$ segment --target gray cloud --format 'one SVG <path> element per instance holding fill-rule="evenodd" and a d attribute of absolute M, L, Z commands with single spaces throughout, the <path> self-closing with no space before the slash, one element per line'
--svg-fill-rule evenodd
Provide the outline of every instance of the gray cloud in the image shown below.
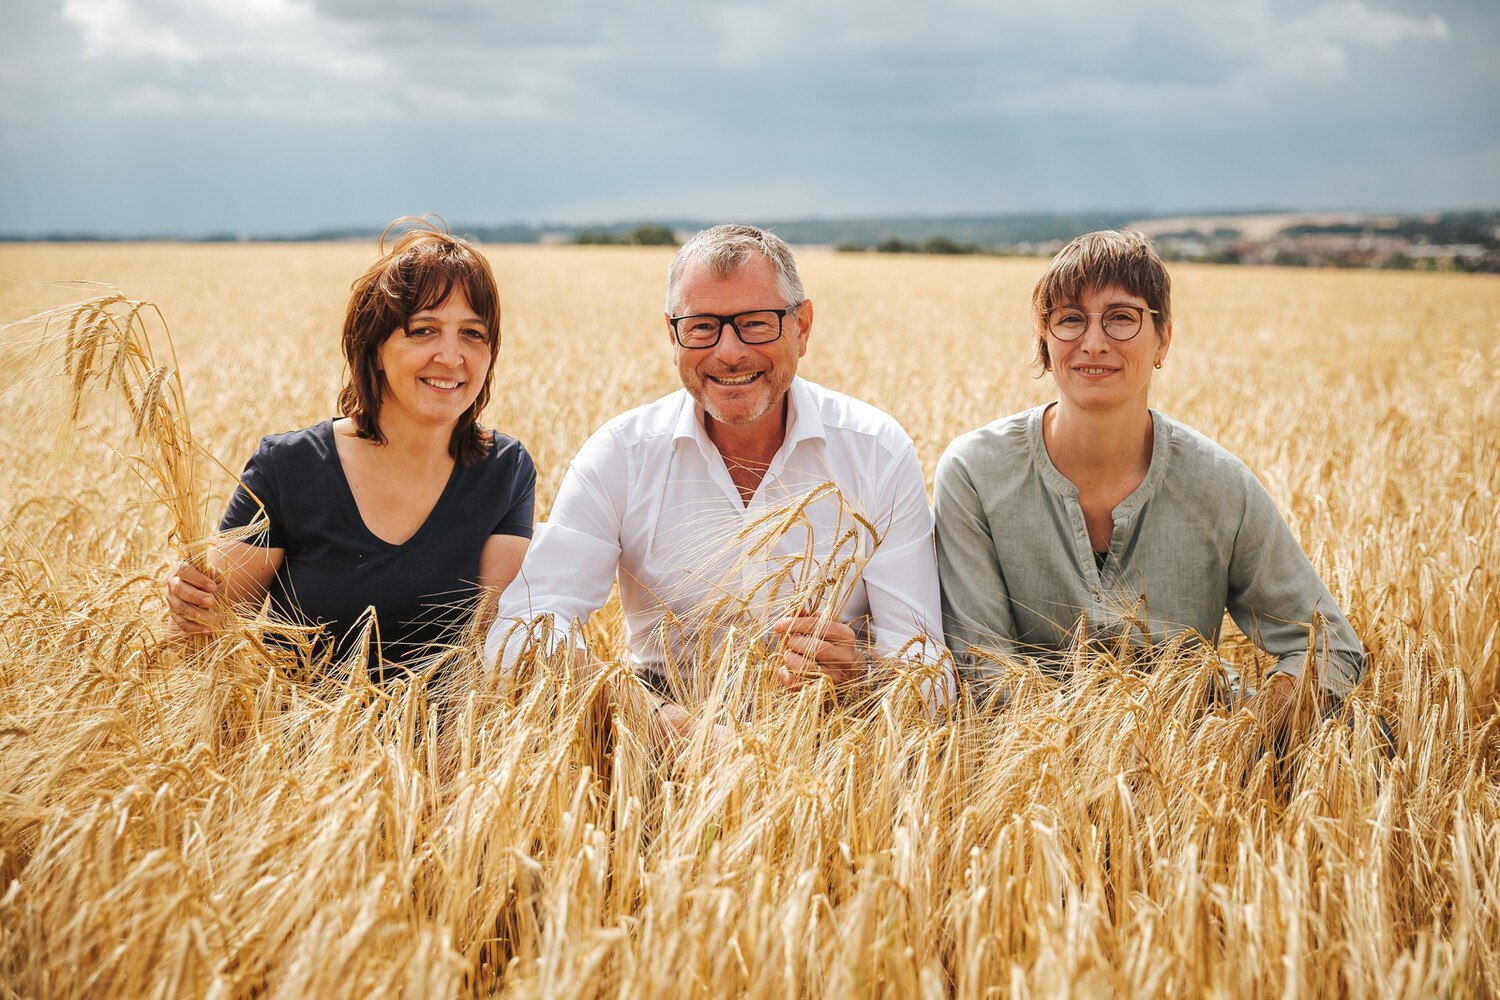
<path fill-rule="evenodd" d="M 1459 0 L 1424 2 L 1236 0 L 1205 4 L 1167 0 L 1063 0 L 1050 4 L 845 0 L 603 5 L 566 0 L 537 4 L 434 0 L 25 0 L 0 48 L 0 163 L 10 181 L 0 195 L 0 228 L 129 227 L 181 213 L 183 226 L 267 228 L 380 219 L 386 206 L 480 220 L 675 214 L 775 216 L 883 212 L 1357 203 L 1390 207 L 1499 202 L 1494 50 L 1500 39 L 1500 6 Z"/>

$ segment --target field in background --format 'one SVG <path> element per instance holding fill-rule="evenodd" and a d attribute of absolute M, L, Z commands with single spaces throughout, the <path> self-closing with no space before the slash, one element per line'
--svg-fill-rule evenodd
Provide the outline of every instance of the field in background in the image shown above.
<path fill-rule="evenodd" d="M 141 995 L 731 995 L 1227 994 L 1500 994 L 1500 582 L 1500 280 L 1486 277 L 1174 266 L 1176 335 L 1152 404 L 1213 436 L 1256 469 L 1370 649 L 1374 670 L 1341 719 L 1308 728 L 1289 764 L 1259 755 L 1259 729 L 1249 714 L 1201 709 L 1210 664 L 1183 654 L 1142 675 L 1100 659 L 1079 685 L 1036 688 L 1004 715 L 930 720 L 900 679 L 862 703 L 829 709 L 818 697 L 763 698 L 728 752 L 702 745 L 672 766 L 640 747 L 644 719 L 626 707 L 608 752 L 596 738 L 586 693 L 548 680 L 542 663 L 520 682 L 433 700 L 417 685 L 384 695 L 299 675 L 240 632 L 202 650 L 167 643 L 158 583 L 170 560 L 165 513 L 126 459 L 134 447 L 122 403 L 100 395 L 70 427 L 59 359 L 7 329 L 0 358 L 0 996 Z M 184 246 L 0 246 L 0 323 L 93 294 L 60 279 L 99 278 L 160 306 L 173 330 L 197 442 L 236 470 L 262 434 L 329 417 L 339 378 L 338 331 L 349 284 L 374 256 L 373 245 Z M 817 313 L 803 375 L 882 405 L 912 433 L 929 475 L 944 444 L 961 431 L 1050 397 L 1029 361 L 1027 301 L 1041 262 L 807 254 L 801 265 Z M 574 450 L 603 419 L 675 387 L 661 310 L 667 250 L 497 247 L 488 251 L 502 284 L 504 343 L 489 422 L 526 442 L 537 462 L 542 516 Z M 1394 760 L 1378 753 L 1377 710 L 1398 734 Z M 1227 645 L 1249 674 L 1265 667 L 1241 640 Z M 231 480 L 218 473 L 207 506 L 216 517 Z"/>

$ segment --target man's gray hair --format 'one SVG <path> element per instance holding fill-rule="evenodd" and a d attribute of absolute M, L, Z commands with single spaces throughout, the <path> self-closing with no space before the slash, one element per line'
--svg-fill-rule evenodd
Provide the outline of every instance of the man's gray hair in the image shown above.
<path fill-rule="evenodd" d="M 680 248 L 669 266 L 666 300 L 666 309 L 669 314 L 676 314 L 677 288 L 684 270 L 692 263 L 705 263 L 718 277 L 726 277 L 747 266 L 752 261 L 752 254 L 759 254 L 771 261 L 777 273 L 777 290 L 783 300 L 779 305 L 792 305 L 802 302 L 806 297 L 791 249 L 785 241 L 772 233 L 752 226 L 724 224 L 699 232 Z"/>

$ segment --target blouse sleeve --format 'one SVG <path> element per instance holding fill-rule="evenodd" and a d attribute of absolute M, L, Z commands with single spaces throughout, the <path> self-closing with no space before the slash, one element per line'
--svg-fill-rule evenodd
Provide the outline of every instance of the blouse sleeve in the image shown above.
<path fill-rule="evenodd" d="M 1227 602 L 1230 615 L 1244 634 L 1277 660 L 1275 672 L 1300 676 L 1310 655 L 1320 667 L 1319 685 L 1327 694 L 1342 698 L 1361 678 L 1366 667 L 1363 646 L 1273 502 L 1256 478 L 1246 471 L 1246 511 L 1234 541 L 1229 569 Z"/>
<path fill-rule="evenodd" d="M 224 532 L 251 525 L 264 511 L 266 523 L 264 528 L 242 540 L 248 544 L 268 548 L 287 548 L 287 538 L 277 485 L 277 469 L 270 438 L 264 438 L 246 465 L 219 525 L 219 531 Z"/>
<path fill-rule="evenodd" d="M 490 534 L 532 538 L 534 531 L 534 514 L 536 471 L 533 460 L 520 442 L 512 440 L 508 446 L 515 452 L 512 462 L 508 462 L 508 503 L 504 504 L 499 517 Z"/>
<path fill-rule="evenodd" d="M 997 677 L 995 664 L 984 653 L 1020 659 L 1015 642 L 1015 627 L 1005 575 L 997 557 L 990 523 L 984 505 L 962 461 L 950 449 L 940 460 L 935 477 L 936 554 L 942 594 L 943 622 L 947 641 L 962 674 L 986 695 L 993 691 Z"/>

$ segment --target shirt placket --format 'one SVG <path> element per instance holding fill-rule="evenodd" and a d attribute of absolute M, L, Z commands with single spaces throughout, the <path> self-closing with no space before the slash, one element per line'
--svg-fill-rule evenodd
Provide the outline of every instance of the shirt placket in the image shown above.
<path fill-rule="evenodd" d="M 722 540 L 725 545 L 733 544 L 738 552 L 737 591 L 742 597 L 748 595 L 757 582 L 763 579 L 768 570 L 764 558 L 750 558 L 749 550 L 754 540 L 750 534 L 750 527 L 767 509 L 764 489 L 757 489 L 748 504 L 743 501 L 722 455 L 711 445 L 700 441 L 699 446 L 709 479 L 717 485 L 725 503 L 735 514 L 739 538 Z"/>
<path fill-rule="evenodd" d="M 771 463 L 747 510 L 751 520 L 759 519 L 776 510 L 784 509 L 793 499 L 791 491 L 786 488 L 783 476 L 785 465 L 785 454 L 779 451 Z M 747 564 L 747 571 L 752 574 L 750 584 L 759 583 L 782 569 L 790 556 L 784 535 L 761 547 L 761 556 Z M 785 583 L 781 583 L 781 596 L 785 598 Z"/>
<path fill-rule="evenodd" d="M 766 562 L 763 556 L 752 558 L 749 549 L 756 539 L 751 536 L 750 526 L 767 510 L 764 489 L 757 489 L 747 504 L 740 501 L 737 494 L 735 500 L 740 520 L 739 563 L 740 567 L 739 592 L 743 595 L 749 595 L 757 583 L 765 578 Z"/>
<path fill-rule="evenodd" d="M 1074 557 L 1082 572 L 1081 578 L 1087 590 L 1087 601 L 1082 603 L 1088 608 L 1088 616 L 1091 621 L 1100 620 L 1106 588 L 1104 574 L 1095 561 L 1085 518 L 1077 494 L 1067 496 L 1065 502 L 1073 529 Z M 1112 536 L 1111 551 L 1115 544 Z"/>

